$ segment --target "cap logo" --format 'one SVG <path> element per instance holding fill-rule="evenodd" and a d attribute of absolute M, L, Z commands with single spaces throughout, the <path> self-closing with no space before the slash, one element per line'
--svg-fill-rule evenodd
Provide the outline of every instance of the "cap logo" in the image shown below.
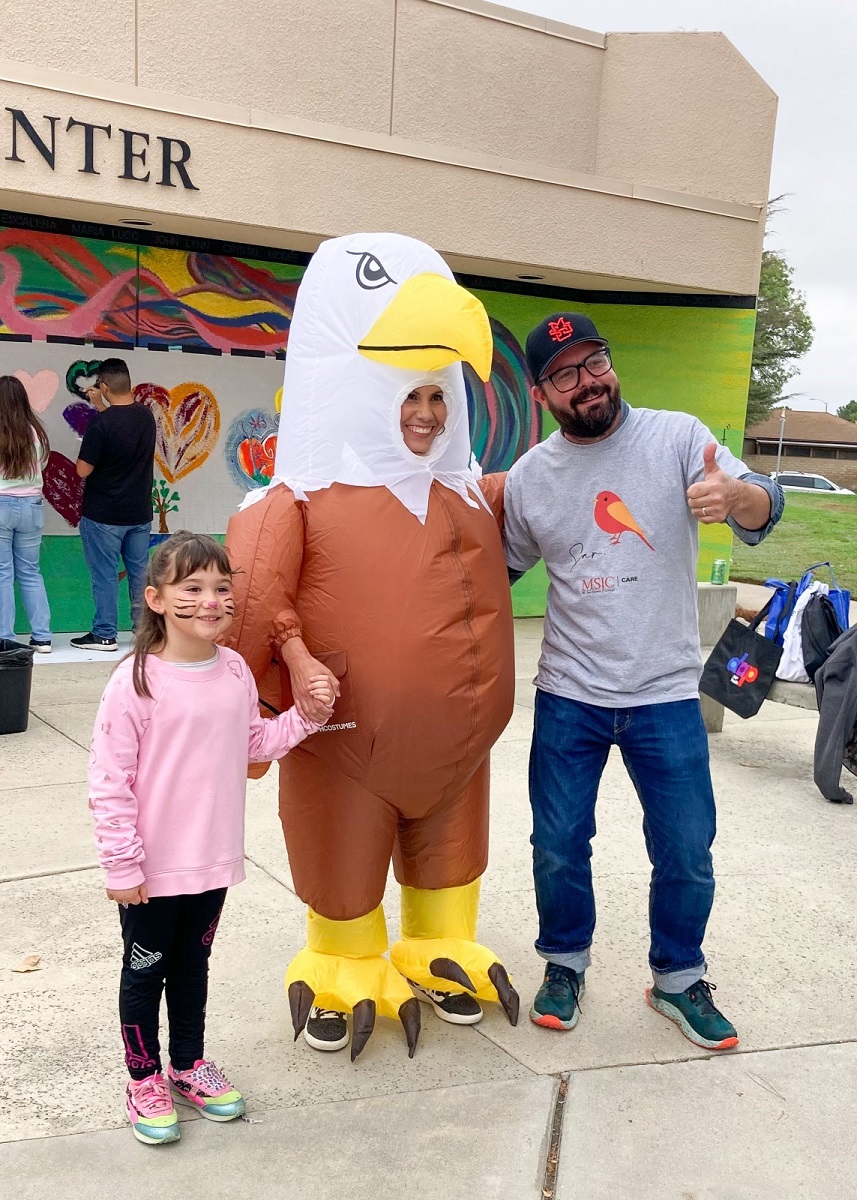
<path fill-rule="evenodd" d="M 556 342 L 563 342 L 573 335 L 573 326 L 564 316 L 548 323 L 548 333 L 550 338 Z"/>

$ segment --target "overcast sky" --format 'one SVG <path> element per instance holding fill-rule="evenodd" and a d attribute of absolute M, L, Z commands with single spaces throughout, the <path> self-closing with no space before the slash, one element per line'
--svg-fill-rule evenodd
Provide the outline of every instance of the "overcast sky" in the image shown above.
<path fill-rule="evenodd" d="M 787 210 L 775 217 L 768 246 L 783 251 L 794 268 L 796 285 L 805 293 L 816 331 L 814 345 L 786 390 L 801 393 L 788 402 L 795 407 L 835 412 L 838 406 L 857 397 L 857 87 L 857 4 L 850 0 L 627 0 L 509 0 L 509 6 L 598 31 L 722 30 L 779 96 L 779 107 L 770 195 L 788 193 Z"/>

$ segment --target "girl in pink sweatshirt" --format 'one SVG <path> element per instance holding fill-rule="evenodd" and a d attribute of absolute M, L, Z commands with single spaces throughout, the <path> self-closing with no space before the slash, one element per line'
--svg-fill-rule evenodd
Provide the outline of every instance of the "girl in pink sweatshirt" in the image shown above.
<path fill-rule="evenodd" d="M 126 1110 L 137 1140 L 160 1145 L 181 1137 L 172 1098 L 195 1107 L 210 1121 L 229 1121 L 245 1113 L 243 1097 L 203 1052 L 209 955 L 228 886 L 244 880 L 244 817 L 247 762 L 279 759 L 328 720 L 335 697 L 325 676 L 311 681 L 314 709 L 306 718 L 293 708 L 272 719 L 261 719 L 254 677 L 240 655 L 217 644 L 233 620 L 232 571 L 225 548 L 209 537 L 181 532 L 162 544 L 152 556 L 134 654 L 119 665 L 105 689 L 95 723 L 89 773 L 90 802 L 99 858 L 105 872 L 108 898 L 118 904 L 124 947 L 120 992 L 120 1018 L 130 1079 L 126 1091 Z M 160 1002 L 166 989 L 170 1060 L 166 1080 L 162 1074 L 158 1036 Z"/>

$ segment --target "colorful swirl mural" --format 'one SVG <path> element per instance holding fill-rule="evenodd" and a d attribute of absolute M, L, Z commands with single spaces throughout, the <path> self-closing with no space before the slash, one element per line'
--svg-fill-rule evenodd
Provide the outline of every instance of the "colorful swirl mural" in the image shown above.
<path fill-rule="evenodd" d="M 521 347 L 511 332 L 496 319 L 490 318 L 494 347 L 491 375 L 488 383 L 483 383 L 468 363 L 464 365 L 472 448 L 485 473 L 508 470 L 518 458 L 541 440 L 541 409 L 530 396 L 531 377 Z"/>
<path fill-rule="evenodd" d="M 276 352 L 285 349 L 298 282 L 292 267 L 201 253 L 166 250 L 13 229 L 0 230 L 0 332 L 43 339 L 48 335 L 104 341 L 130 346 L 158 344 Z"/>

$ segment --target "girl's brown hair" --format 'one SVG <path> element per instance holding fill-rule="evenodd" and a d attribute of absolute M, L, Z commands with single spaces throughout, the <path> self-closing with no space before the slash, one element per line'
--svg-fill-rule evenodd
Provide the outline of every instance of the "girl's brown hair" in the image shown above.
<path fill-rule="evenodd" d="M 4 375 L 0 377 L 0 476 L 7 479 L 28 479 L 34 475 L 39 464 L 46 462 L 49 451 L 48 438 L 43 424 L 32 410 L 23 384 L 16 376 Z"/>
<path fill-rule="evenodd" d="M 158 546 L 150 559 L 147 574 L 147 585 L 156 589 L 181 582 L 198 571 L 212 567 L 223 575 L 231 577 L 233 573 L 226 548 L 209 536 L 180 530 Z M 148 655 L 166 644 L 166 626 L 164 616 L 154 611 L 144 602 L 138 622 L 134 646 L 133 684 L 137 695 L 151 698 L 145 672 L 145 662 Z"/>

